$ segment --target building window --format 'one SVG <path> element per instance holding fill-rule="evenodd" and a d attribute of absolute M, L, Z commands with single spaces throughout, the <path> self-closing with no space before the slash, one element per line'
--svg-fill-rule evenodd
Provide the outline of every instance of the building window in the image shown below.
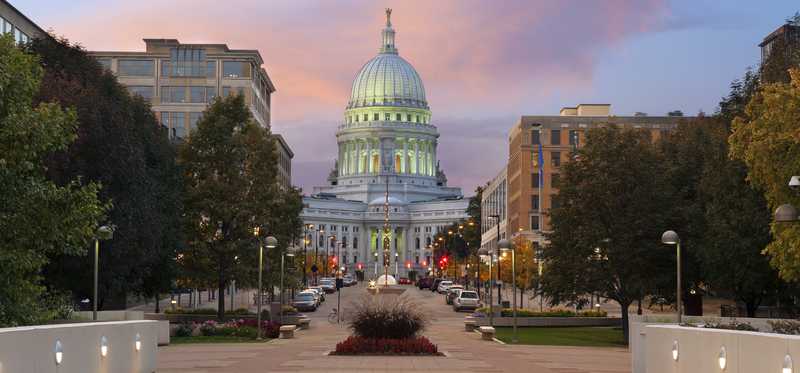
<path fill-rule="evenodd" d="M 337 232 L 337 226 L 335 225 L 331 225 L 331 231 L 335 232 L 336 230 Z"/>
<path fill-rule="evenodd" d="M 205 70 L 207 79 L 208 78 L 216 78 L 217 74 L 216 67 L 216 61 L 207 61 L 206 64 L 206 70 Z"/>
<path fill-rule="evenodd" d="M 161 121 L 162 125 L 168 129 L 169 134 L 170 138 L 175 139 L 181 139 L 186 136 L 185 123 L 185 113 L 181 112 L 161 112 Z"/>
<path fill-rule="evenodd" d="M 420 248 L 420 238 L 418 237 L 416 238 L 415 239 L 415 247 L 418 251 Z"/>
<path fill-rule="evenodd" d="M 111 65 L 112 61 L 111 58 L 96 58 L 97 61 L 103 69 L 111 71 Z"/>
<path fill-rule="evenodd" d="M 342 226 L 342 231 L 344 232 L 348 232 L 348 226 Z"/>
<path fill-rule="evenodd" d="M 431 260 L 429 259 L 431 259 L 430 255 L 426 255 L 426 265 L 430 265 L 431 264 Z"/>
<path fill-rule="evenodd" d="M 353 240 L 353 249 L 357 249 L 358 247 L 358 237 L 354 237 Z"/>
<path fill-rule="evenodd" d="M 353 263 L 357 263 L 358 261 L 358 257 L 357 255 L 353 255 Z"/>
<path fill-rule="evenodd" d="M 202 112 L 190 112 L 189 115 L 189 122 L 190 132 L 196 130 L 197 128 L 197 124 L 202 117 Z"/>
<path fill-rule="evenodd" d="M 118 60 L 118 74 L 121 76 L 131 76 L 152 77 L 154 74 L 154 60 Z"/>
<path fill-rule="evenodd" d="M 540 143 L 540 131 L 538 130 L 532 130 L 531 133 L 531 141 L 532 145 L 539 145 Z"/>
<path fill-rule="evenodd" d="M 231 94 L 244 95 L 244 87 L 235 87 L 223 86 L 222 91 L 222 95 L 223 97 L 227 97 L 231 95 Z"/>
<path fill-rule="evenodd" d="M 559 145 L 561 144 L 560 139 L 561 141 L 560 137 L 561 131 L 559 130 L 554 130 L 556 129 L 552 130 L 551 131 L 551 145 Z"/>
<path fill-rule="evenodd" d="M 402 114 L 398 113 L 396 115 L 396 121 L 402 121 Z"/>
<path fill-rule="evenodd" d="M 189 86 L 190 94 L 190 103 L 208 103 L 212 102 L 217 95 L 216 87 L 194 86 Z"/>
<path fill-rule="evenodd" d="M 367 121 L 369 120 L 368 118 L 368 114 L 363 114 L 363 121 Z"/>
<path fill-rule="evenodd" d="M 348 239 L 346 236 L 342 238 L 342 248 L 347 248 L 347 243 Z"/>
<path fill-rule="evenodd" d="M 554 174 L 551 174 L 551 188 L 559 188 L 560 182 L 560 174 L 556 173 L 552 173 Z"/>
<path fill-rule="evenodd" d="M 420 121 L 420 117 L 421 116 L 417 115 L 416 116 L 415 122 L 419 123 Z"/>
<path fill-rule="evenodd" d="M 553 167 L 560 167 L 561 163 L 561 161 L 560 152 L 551 152 L 551 163 Z"/>
<path fill-rule="evenodd" d="M 359 232 L 359 227 L 355 226 L 354 226 L 352 230 L 354 232 Z"/>
<path fill-rule="evenodd" d="M 419 255 L 416 255 L 415 258 L 415 263 L 418 264 L 419 264 Z"/>
<path fill-rule="evenodd" d="M 161 86 L 161 103 L 186 103 L 186 86 Z"/>
<path fill-rule="evenodd" d="M 531 175 L 531 182 L 532 188 L 539 188 L 539 175 L 538 173 L 534 173 L 532 174 Z"/>
<path fill-rule="evenodd" d="M 374 113 L 373 115 L 373 119 L 374 121 L 378 121 L 379 119 L 379 113 Z"/>
<path fill-rule="evenodd" d="M 535 210 L 538 211 L 539 209 L 539 196 L 538 194 L 535 194 L 531 195 L 531 210 Z"/>
<path fill-rule="evenodd" d="M 411 114 L 407 114 L 406 116 L 406 120 L 407 122 L 411 122 L 412 121 L 412 117 Z"/>
<path fill-rule="evenodd" d="M 431 245 L 431 237 L 426 237 L 426 247 Z"/>
<path fill-rule="evenodd" d="M 384 117 L 386 122 L 391 120 L 391 114 L 389 113 L 385 113 Z"/>
<path fill-rule="evenodd" d="M 251 67 L 249 62 L 241 61 L 223 61 L 223 78 L 251 78 Z"/>
<path fill-rule="evenodd" d="M 530 216 L 530 224 L 531 230 L 539 230 L 540 228 L 539 219 L 540 221 L 540 219 L 538 215 L 536 216 Z"/>
<path fill-rule="evenodd" d="M 153 96 L 153 86 L 126 86 L 131 95 L 138 95 L 147 101 L 151 100 Z"/>
<path fill-rule="evenodd" d="M 569 133 L 569 145 L 576 146 L 578 146 L 579 138 L 579 134 L 577 130 L 570 130 Z"/>

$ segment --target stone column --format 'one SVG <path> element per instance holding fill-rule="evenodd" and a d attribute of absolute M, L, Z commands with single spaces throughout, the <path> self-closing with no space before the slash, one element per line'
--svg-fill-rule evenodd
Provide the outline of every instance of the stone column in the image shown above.
<path fill-rule="evenodd" d="M 356 170 L 355 170 L 357 174 L 361 174 L 363 171 L 361 165 L 361 142 L 360 140 L 356 140 L 356 158 L 355 156 L 356 162 Z"/>
<path fill-rule="evenodd" d="M 431 144 L 432 156 L 432 176 L 436 176 L 437 164 L 438 160 L 437 155 L 437 141 L 433 140 Z"/>
<path fill-rule="evenodd" d="M 404 138 L 403 149 L 403 154 L 402 161 L 403 173 L 406 174 L 410 173 L 410 169 L 408 159 L 408 138 Z"/>
<path fill-rule="evenodd" d="M 342 145 L 340 142 L 338 145 L 338 174 L 339 176 L 343 176 L 344 169 L 343 156 Z"/>
<path fill-rule="evenodd" d="M 414 146 L 414 153 L 415 151 L 414 157 L 414 161 L 415 165 L 414 174 L 419 175 L 419 139 L 415 139 Z"/>

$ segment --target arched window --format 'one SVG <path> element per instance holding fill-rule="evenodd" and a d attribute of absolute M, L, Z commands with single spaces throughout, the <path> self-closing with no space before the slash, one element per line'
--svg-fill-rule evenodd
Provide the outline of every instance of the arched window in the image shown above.
<path fill-rule="evenodd" d="M 346 236 L 342 238 L 342 248 L 347 248 L 347 245 L 348 239 Z"/>
<path fill-rule="evenodd" d="M 420 248 L 420 239 L 418 236 L 415 240 L 415 247 L 418 251 Z"/>
<path fill-rule="evenodd" d="M 359 238 L 355 237 L 353 239 L 353 245 L 352 243 L 353 249 L 357 249 L 358 247 L 358 239 Z"/>
<path fill-rule="evenodd" d="M 395 171 L 398 172 L 402 172 L 401 167 L 402 166 L 401 157 L 398 153 L 395 158 Z"/>

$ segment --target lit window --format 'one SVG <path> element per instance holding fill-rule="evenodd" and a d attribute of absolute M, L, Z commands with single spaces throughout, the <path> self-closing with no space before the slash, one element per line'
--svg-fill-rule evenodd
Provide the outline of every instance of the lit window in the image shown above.
<path fill-rule="evenodd" d="M 228 78 L 247 78 L 251 77 L 251 73 L 250 64 L 244 61 L 223 61 L 223 77 Z"/>

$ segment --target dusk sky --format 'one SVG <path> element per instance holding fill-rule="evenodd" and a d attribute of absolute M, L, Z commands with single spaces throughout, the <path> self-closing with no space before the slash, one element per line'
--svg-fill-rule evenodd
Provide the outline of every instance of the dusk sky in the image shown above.
<path fill-rule="evenodd" d="M 497 174 L 507 156 L 507 133 L 520 115 L 556 115 L 561 107 L 584 103 L 610 103 L 614 115 L 630 115 L 638 111 L 660 116 L 676 108 L 691 116 L 701 110 L 712 113 L 731 82 L 759 62 L 758 42 L 800 9 L 797 0 L 767 1 L 646 0 L 616 1 L 307 1 L 205 1 L 201 0 L 71 1 L 11 0 L 12 4 L 38 24 L 91 50 L 144 50 L 143 38 L 174 38 L 186 43 L 225 43 L 236 49 L 258 49 L 277 90 L 272 99 L 273 132 L 283 134 L 295 152 L 292 181 L 307 192 L 324 183 L 337 155 L 335 128 L 342 122 L 351 82 L 361 66 L 378 52 L 385 7 L 393 8 L 392 17 L 398 50 L 421 74 L 433 115 L 432 122 L 440 130 L 438 156 L 452 186 L 462 186 L 465 196 Z"/>

